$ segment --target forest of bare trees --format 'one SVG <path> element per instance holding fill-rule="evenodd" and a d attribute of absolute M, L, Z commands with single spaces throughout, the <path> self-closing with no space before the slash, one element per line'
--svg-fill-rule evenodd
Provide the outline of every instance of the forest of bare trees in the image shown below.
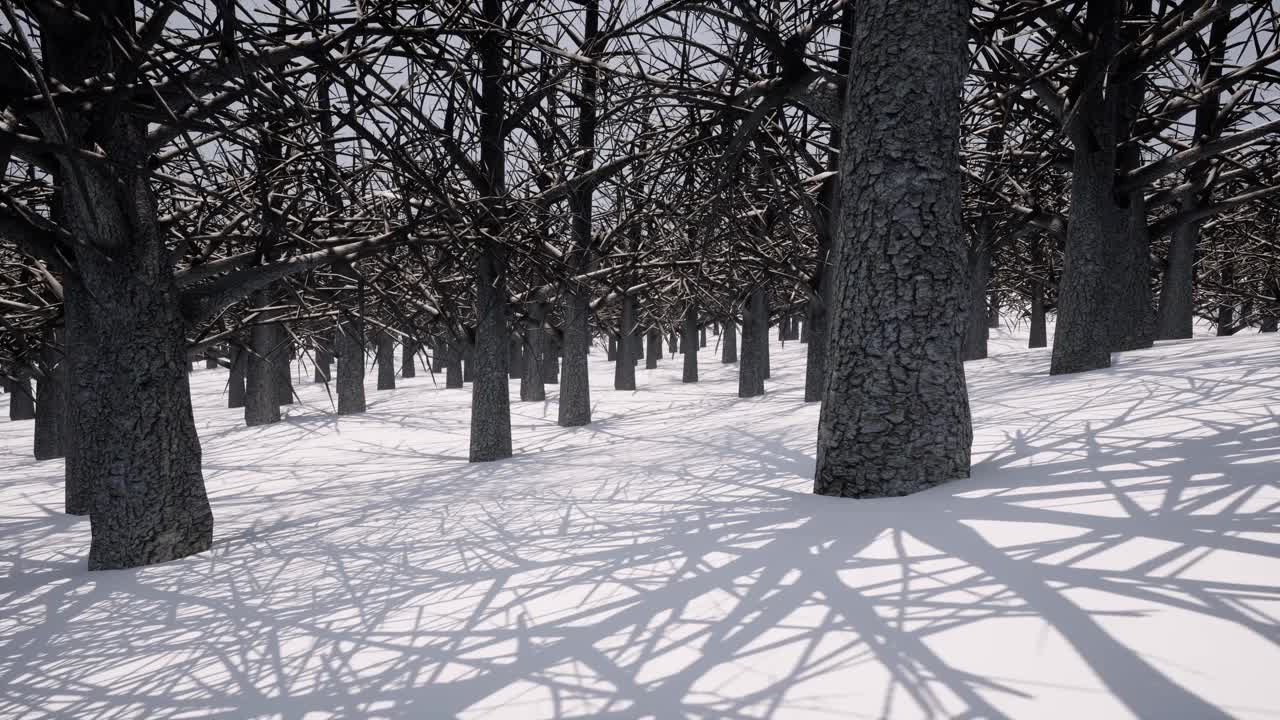
<path fill-rule="evenodd" d="M 737 363 L 741 398 L 768 393 L 771 342 L 807 343 L 805 401 L 821 402 L 814 492 L 846 497 L 901 495 L 969 474 L 972 433 L 963 361 L 985 358 L 992 321 L 1028 322 L 1031 346 L 1053 345 L 1044 375 L 1106 369 L 1114 353 L 1190 336 L 1194 322 L 1212 322 L 1220 335 L 1276 329 L 1280 314 L 1280 12 L 1274 0 L 474 0 L 0 0 L 0 363 L 12 420 L 34 419 L 34 457 L 65 458 L 65 512 L 91 518 L 91 570 L 160 563 L 207 550 L 217 530 L 207 497 L 187 375 L 196 363 L 229 369 L 225 400 L 252 426 L 275 423 L 295 397 L 291 362 L 304 361 L 341 416 L 365 412 L 366 398 L 424 372 L 471 391 L 470 461 L 488 463 L 513 456 L 511 406 L 557 394 L 559 426 L 591 425 L 588 351 L 608 348 L 617 391 L 635 390 L 638 367 L 680 361 L 685 383 L 698 383 L 700 365 Z M 367 364 L 377 365 L 377 389 L 364 386 Z"/>

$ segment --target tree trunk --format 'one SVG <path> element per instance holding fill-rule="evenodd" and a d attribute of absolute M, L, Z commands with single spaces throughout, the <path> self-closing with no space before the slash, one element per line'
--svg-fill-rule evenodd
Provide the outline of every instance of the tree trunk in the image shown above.
<path fill-rule="evenodd" d="M 558 412 L 558 425 L 565 427 L 582 426 L 591 422 L 591 411 L 588 368 L 588 354 L 591 342 L 588 325 L 589 308 L 586 299 L 576 291 L 566 290 L 563 295 L 563 323 L 561 385 Z"/>
<path fill-rule="evenodd" d="M 764 394 L 764 379 L 763 368 L 765 347 L 768 343 L 767 328 L 762 332 L 761 314 L 767 313 L 764 288 L 758 287 L 751 292 L 743 309 L 741 357 L 739 359 L 739 381 L 738 394 L 739 398 L 756 397 Z"/>
<path fill-rule="evenodd" d="M 698 308 L 696 303 L 691 302 L 687 308 L 683 322 L 683 343 L 685 347 L 683 363 L 682 383 L 698 383 L 698 361 L 697 357 L 699 348 L 698 327 Z"/>
<path fill-rule="evenodd" d="M 635 330 L 635 299 L 627 295 L 623 300 L 616 354 L 614 386 L 615 390 L 632 391 L 636 390 L 635 369 L 636 361 L 634 356 L 635 344 L 633 337 Z"/>
<path fill-rule="evenodd" d="M 561 352 L 561 342 L 558 332 L 547 326 L 544 337 L 544 352 L 542 366 L 542 377 L 544 384 L 559 384 L 559 367 Z"/>
<path fill-rule="evenodd" d="M 1146 207 L 1143 191 L 1137 191 L 1128 196 L 1129 207 L 1118 210 L 1127 216 L 1119 226 L 1125 231 L 1117 236 L 1117 260 L 1112 266 L 1117 277 L 1110 284 L 1115 299 L 1111 320 L 1111 335 L 1110 350 L 1125 351 L 1151 347 L 1157 334 L 1152 299 L 1150 279 L 1151 275 L 1150 242 L 1147 228 Z"/>
<path fill-rule="evenodd" d="M 244 415 L 246 426 L 251 427 L 278 422 L 281 418 L 279 403 L 280 394 L 276 386 L 280 377 L 273 367 L 272 361 L 277 337 L 275 324 L 263 321 L 253 325 L 250 332 L 250 344 L 245 375 Z M 267 307 L 270 303 L 270 297 L 266 290 L 254 293 L 253 304 L 257 307 Z"/>
<path fill-rule="evenodd" d="M 416 363 L 415 358 L 418 347 L 417 341 L 407 334 L 402 343 L 401 348 L 402 359 L 401 364 L 401 376 L 406 379 L 413 378 L 416 376 Z"/>
<path fill-rule="evenodd" d="M 616 362 L 618 354 L 617 345 L 617 338 L 611 333 L 607 333 L 606 357 L 606 361 L 611 362 Z"/>
<path fill-rule="evenodd" d="M 897 0 L 860 0 L 856 6 L 856 28 L 842 135 L 841 182 L 841 238 L 834 262 L 827 381 L 819 420 L 815 493 L 845 497 L 900 496 L 968 474 L 972 433 L 962 359 L 966 283 L 960 203 L 960 97 L 968 64 L 967 35 L 968 2 L 959 0 L 907 4 Z M 913 62 L 902 62 L 903 52 L 910 52 Z"/>
<path fill-rule="evenodd" d="M 839 172 L 823 182 L 816 207 L 815 223 L 818 242 L 817 255 L 818 264 L 811 282 L 812 293 L 808 305 L 808 312 L 805 329 L 808 339 L 804 402 L 821 402 L 825 390 L 826 376 L 827 339 L 832 288 L 832 263 L 839 234 L 840 210 L 840 197 Z M 831 153 L 827 166 L 838 171 L 839 161 L 838 155 Z M 838 146 L 839 132 L 832 131 L 833 144 Z M 851 5 L 845 12 L 852 12 Z"/>
<path fill-rule="evenodd" d="M 729 318 L 724 324 L 723 330 L 721 334 L 721 342 L 722 346 L 721 359 L 722 364 L 730 364 L 738 362 L 737 331 L 736 322 L 734 318 Z"/>
<path fill-rule="evenodd" d="M 760 362 L 759 369 L 763 378 L 768 380 L 771 374 L 769 331 L 770 325 L 769 321 L 770 313 L 769 297 L 767 291 L 762 294 L 763 309 L 757 316 L 757 321 L 761 323 L 761 335 L 762 341 L 760 349 Z"/>
<path fill-rule="evenodd" d="M 520 379 L 523 375 L 523 370 L 525 346 L 524 341 L 519 332 L 511 332 L 508 337 L 508 373 L 510 379 Z"/>
<path fill-rule="evenodd" d="M 528 310 L 530 324 L 525 332 L 528 344 L 525 349 L 520 382 L 520 396 L 522 401 L 540 402 L 545 400 L 545 389 L 543 364 L 547 362 L 547 335 L 545 322 L 546 308 L 545 303 L 532 303 Z"/>
<path fill-rule="evenodd" d="M 360 414 L 366 412 L 366 402 L 364 386 L 365 362 L 363 319 L 343 314 L 340 318 L 335 337 L 335 358 L 337 362 L 336 390 L 338 398 L 337 414 L 341 415 Z"/>
<path fill-rule="evenodd" d="M 445 363 L 446 383 L 446 388 L 451 389 L 464 388 L 462 361 L 462 354 L 456 342 L 452 341 L 443 341 L 438 345 L 437 356 Z"/>
<path fill-rule="evenodd" d="M 41 372 L 37 379 L 37 389 L 33 445 L 34 457 L 38 460 L 64 457 L 64 442 L 66 427 L 67 381 L 63 347 L 64 333 L 60 328 L 47 333 L 45 345 L 41 352 Z"/>
<path fill-rule="evenodd" d="M 475 356 L 476 362 L 475 379 L 473 383 L 470 452 L 470 462 L 484 462 L 508 458 L 512 453 L 508 367 L 507 299 L 504 278 L 504 260 L 497 246 L 483 248 L 477 263 L 476 305 L 477 321 Z"/>
<path fill-rule="evenodd" d="M 205 364 L 206 369 L 218 369 L 218 356 L 216 350 L 210 349 L 205 352 Z"/>
<path fill-rule="evenodd" d="M 395 348 L 394 341 L 390 333 L 384 330 L 378 330 L 376 338 L 376 359 L 378 375 L 377 380 L 377 390 L 383 390 L 395 389 Z"/>
<path fill-rule="evenodd" d="M 1273 315 L 1263 318 L 1260 324 L 1259 332 L 1264 333 L 1275 333 L 1280 325 L 1280 318 Z"/>
<path fill-rule="evenodd" d="M 1217 309 L 1216 318 L 1216 336 L 1229 336 L 1234 334 L 1236 330 L 1234 326 L 1234 304 L 1230 302 L 1220 302 Z M 1220 268 L 1220 285 L 1225 289 L 1230 288 L 1235 284 L 1234 265 L 1230 260 L 1224 260 Z"/>
<path fill-rule="evenodd" d="M 645 365 L 646 369 L 653 369 L 657 368 L 659 359 L 662 353 L 661 346 L 662 342 L 660 332 L 655 328 L 650 328 L 646 334 L 647 347 L 645 355 Z"/>
<path fill-rule="evenodd" d="M 1030 285 L 1031 292 L 1030 305 L 1030 327 L 1028 348 L 1041 348 L 1047 346 L 1046 316 L 1045 301 L 1045 284 L 1038 279 L 1032 279 Z M 1032 243 L 1031 258 L 1034 273 L 1049 272 L 1044 262 L 1041 240 L 1037 239 Z"/>
<path fill-rule="evenodd" d="M 279 405 L 289 405 L 294 403 L 294 394 L 292 380 L 292 343 L 287 328 L 282 324 L 278 324 L 273 327 L 274 341 L 273 350 L 270 357 L 271 361 L 271 369 L 274 374 L 274 390 L 276 394 L 276 400 Z"/>
<path fill-rule="evenodd" d="M 979 236 L 969 246 L 967 254 L 967 268 L 968 288 L 964 313 L 966 320 L 962 357 L 964 361 L 983 359 L 988 356 L 988 342 L 990 325 L 987 298 L 991 264 L 991 255 L 989 245 L 990 222 L 984 221 L 980 225 Z"/>
<path fill-rule="evenodd" d="M 5 381 L 10 397 L 9 417 L 10 421 L 22 421 L 36 419 L 36 409 L 34 396 L 29 378 L 23 377 L 14 380 Z"/>
<path fill-rule="evenodd" d="M 328 383 L 331 379 L 331 367 L 333 360 L 333 356 L 331 350 L 318 342 L 314 352 L 315 361 L 314 378 L 314 383 Z"/>
<path fill-rule="evenodd" d="M 230 351 L 230 368 L 228 384 L 228 409 L 237 409 L 245 407 L 246 399 L 246 368 L 249 355 L 239 344 L 232 344 Z"/>

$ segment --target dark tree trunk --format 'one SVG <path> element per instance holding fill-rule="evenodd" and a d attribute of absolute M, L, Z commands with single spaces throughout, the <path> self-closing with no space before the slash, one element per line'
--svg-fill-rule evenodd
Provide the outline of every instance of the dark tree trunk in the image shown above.
<path fill-rule="evenodd" d="M 678 346 L 680 352 L 683 352 L 682 344 L 678 345 L 679 341 L 676 333 L 673 331 L 668 334 L 668 351 L 673 357 L 677 352 Z"/>
<path fill-rule="evenodd" d="M 547 327 L 544 338 L 544 352 L 542 366 L 542 377 L 544 384 L 559 384 L 559 365 L 561 353 L 561 343 L 559 335 L 553 328 Z"/>
<path fill-rule="evenodd" d="M 63 356 L 64 332 L 59 329 L 47 333 L 45 345 L 41 352 L 41 372 L 37 379 L 37 391 L 33 449 L 35 459 L 42 460 L 63 457 L 66 426 L 67 385 L 66 366 Z"/>
<path fill-rule="evenodd" d="M 1144 191 L 1136 191 L 1128 197 L 1129 208 L 1119 208 L 1120 213 L 1127 215 L 1120 227 L 1125 231 L 1117 236 L 1116 261 L 1112 264 L 1115 280 L 1109 283 L 1115 300 L 1111 316 L 1110 347 L 1111 351 L 1125 351 L 1152 347 L 1156 334 L 1156 330 L 1150 282 L 1151 273 L 1150 244 L 1147 226 Z"/>
<path fill-rule="evenodd" d="M 739 377 L 738 396 L 744 398 L 764 395 L 764 353 L 769 340 L 766 326 L 761 321 L 761 316 L 767 313 L 764 287 L 757 287 L 751 292 L 743 309 L 741 357 L 739 359 Z"/>
<path fill-rule="evenodd" d="M 276 394 L 276 400 L 279 405 L 289 405 L 294 403 L 294 394 L 292 380 L 292 344 L 286 327 L 280 323 L 273 327 L 275 341 L 271 356 L 271 369 L 274 374 L 274 390 Z"/>
<path fill-rule="evenodd" d="M 411 337 L 406 335 L 401 346 L 401 352 L 402 356 L 401 365 L 401 376 L 406 379 L 413 378 L 416 376 L 416 364 L 415 357 L 417 352 L 418 346 L 417 342 Z"/>
<path fill-rule="evenodd" d="M 653 369 L 657 368 L 659 359 L 662 353 L 661 346 L 662 342 L 660 332 L 655 328 L 650 328 L 646 334 L 647 347 L 645 355 L 645 365 L 646 369 Z"/>
<path fill-rule="evenodd" d="M 1000 308 L 998 295 L 994 290 L 987 293 L 986 308 L 986 324 L 988 329 L 998 329 L 1000 326 Z M 988 271 L 988 280 L 990 276 L 990 271 Z"/>
<path fill-rule="evenodd" d="M 457 389 L 464 387 L 462 360 L 462 354 L 456 342 L 448 341 L 442 341 L 437 347 L 437 357 L 443 361 L 446 375 L 446 388 Z"/>
<path fill-rule="evenodd" d="M 1186 223 L 1175 229 L 1171 235 L 1159 300 L 1157 323 L 1157 337 L 1162 340 L 1183 339 L 1191 338 L 1194 318 L 1194 272 L 1196 249 L 1199 237 L 1199 223 Z M 1184 195 L 1181 206 L 1184 211 L 1195 207 L 1194 195 Z"/>
<path fill-rule="evenodd" d="M 635 372 L 635 344 L 633 336 L 635 332 L 635 300 L 628 295 L 623 300 L 616 354 L 614 386 L 616 390 L 634 391 L 636 387 Z"/>
<path fill-rule="evenodd" d="M 818 243 L 817 254 L 818 264 L 811 282 L 812 294 L 809 301 L 805 332 L 808 337 L 804 402 L 821 402 L 825 390 L 828 320 L 833 285 L 831 264 L 839 234 L 840 210 L 840 193 L 839 176 L 838 172 L 823 183 L 815 210 L 815 224 Z M 837 154 L 831 153 L 828 166 L 838 171 L 839 159 Z M 833 144 L 838 145 L 839 133 L 832 131 Z M 851 5 L 845 12 L 852 13 Z"/>
<path fill-rule="evenodd" d="M 246 425 L 250 427 L 278 422 L 281 418 L 277 385 L 280 376 L 274 369 L 272 360 L 277 339 L 276 324 L 268 322 L 259 322 L 251 327 L 245 378 L 244 416 Z M 252 303 L 257 307 L 267 307 L 270 303 L 270 298 L 266 290 L 255 293 Z"/>
<path fill-rule="evenodd" d="M 444 371 L 447 360 L 448 353 L 452 352 L 456 352 L 456 343 L 441 338 L 436 340 L 432 344 L 432 354 L 428 364 L 431 372 L 439 372 Z M 457 361 L 461 361 L 460 354 Z"/>
<path fill-rule="evenodd" d="M 567 290 L 563 296 L 562 312 L 564 319 L 562 345 L 563 361 L 558 413 L 558 424 L 565 427 L 582 426 L 591 422 L 591 409 L 588 368 L 588 354 L 591 342 L 588 325 L 589 308 L 586 299 L 575 291 Z"/>
<path fill-rule="evenodd" d="M 737 332 L 736 319 L 730 318 L 724 324 L 723 330 L 721 334 L 721 342 L 722 346 L 721 351 L 721 360 L 722 364 L 730 364 L 738 362 Z"/>
<path fill-rule="evenodd" d="M 617 341 L 616 337 L 611 333 L 607 333 L 606 358 L 607 362 L 615 362 L 618 356 Z"/>
<path fill-rule="evenodd" d="M 205 352 L 205 364 L 206 369 L 214 369 L 218 368 L 218 353 L 214 350 L 210 349 Z"/>
<path fill-rule="evenodd" d="M 475 350 L 476 370 L 473 384 L 470 451 L 470 462 L 485 462 L 511 457 L 512 451 L 508 373 L 508 357 L 509 349 L 505 282 L 503 278 L 504 260 L 497 246 L 483 248 L 478 260 L 476 293 L 477 325 Z"/>
<path fill-rule="evenodd" d="M 10 397 L 9 417 L 10 421 L 22 421 L 36 419 L 36 409 L 34 395 L 29 378 L 22 377 L 16 380 L 7 380 L 7 387 Z"/>
<path fill-rule="evenodd" d="M 519 379 L 523 376 L 523 372 L 525 345 L 524 341 L 519 332 L 509 333 L 508 344 L 508 373 L 510 379 Z"/>
<path fill-rule="evenodd" d="M 474 331 L 468 333 L 468 338 L 461 350 L 463 377 L 464 383 L 470 383 L 474 382 L 476 367 L 474 337 Z"/>
<path fill-rule="evenodd" d="M 990 228 L 990 222 L 983 222 L 977 239 L 969 246 L 967 254 L 967 291 L 964 313 L 966 319 L 962 359 L 966 361 L 986 358 L 988 354 L 988 343 L 990 323 L 987 286 L 989 281 L 991 266 L 991 255 L 988 243 Z"/>
<path fill-rule="evenodd" d="M 1029 348 L 1041 348 L 1047 346 L 1046 314 L 1045 303 L 1045 284 L 1038 279 L 1032 279 L 1030 285 L 1031 296 L 1030 301 L 1030 317 Z M 1031 256 L 1034 272 L 1047 272 L 1044 261 L 1041 242 L 1038 238 L 1032 245 Z"/>
<path fill-rule="evenodd" d="M 707 344 L 707 336 L 706 329 L 705 325 L 698 328 L 699 348 L 705 348 Z"/>
<path fill-rule="evenodd" d="M 331 379 L 331 367 L 333 360 L 332 350 L 324 344 L 317 343 L 314 353 L 315 360 L 314 379 L 314 383 L 328 383 Z"/>
<path fill-rule="evenodd" d="M 1216 336 L 1229 336 L 1235 333 L 1234 321 L 1235 309 L 1234 304 L 1229 302 L 1221 302 L 1218 306 L 1216 316 Z M 1222 262 L 1220 270 L 1220 285 L 1224 288 L 1230 288 L 1235 284 L 1234 266 L 1230 259 Z"/>
<path fill-rule="evenodd" d="M 390 333 L 384 330 L 378 330 L 376 337 L 376 359 L 378 375 L 377 380 L 377 390 L 384 390 L 395 389 L 395 348 L 394 341 Z"/>
<path fill-rule="evenodd" d="M 761 332 L 762 341 L 761 350 L 760 371 L 764 379 L 770 379 L 771 373 L 769 331 L 770 326 L 769 321 L 770 314 L 769 297 L 767 291 L 763 295 L 763 310 L 757 317 L 759 322 L 762 323 Z"/>
<path fill-rule="evenodd" d="M 363 320 L 343 314 L 339 322 L 335 336 L 335 358 L 337 362 L 336 390 L 338 398 L 337 414 L 342 415 L 358 414 L 366 412 L 366 402 L 364 385 L 365 363 Z"/>
<path fill-rule="evenodd" d="M 245 407 L 246 401 L 246 368 L 249 355 L 239 344 L 233 344 L 230 350 L 230 368 L 228 384 L 228 409 L 237 409 Z"/>
<path fill-rule="evenodd" d="M 525 349 L 520 382 L 520 396 L 522 401 L 540 402 L 545 400 L 544 365 L 547 361 L 547 335 L 545 322 L 546 306 L 542 303 L 534 303 L 528 308 L 529 322 L 526 334 L 528 344 Z"/>
<path fill-rule="evenodd" d="M 1280 319 L 1273 315 L 1262 319 L 1259 330 L 1262 333 L 1270 333 L 1277 332 L 1277 329 L 1280 324 Z"/>
<path fill-rule="evenodd" d="M 856 28 L 842 135 L 841 182 L 841 238 L 834 263 L 827 382 L 819 420 L 815 493 L 845 497 L 900 496 L 968 474 L 972 432 L 962 359 L 966 287 L 960 204 L 960 97 L 968 63 L 967 38 L 968 3 L 963 0 L 908 4 L 895 0 L 860 0 L 856 6 Z M 902 62 L 903 52 L 910 52 L 913 62 Z"/>
<path fill-rule="evenodd" d="M 687 383 L 693 383 L 698 382 L 698 351 L 699 347 L 698 338 L 698 308 L 696 303 L 690 303 L 686 310 L 683 325 L 682 341 L 685 347 L 683 363 L 682 382 Z"/>

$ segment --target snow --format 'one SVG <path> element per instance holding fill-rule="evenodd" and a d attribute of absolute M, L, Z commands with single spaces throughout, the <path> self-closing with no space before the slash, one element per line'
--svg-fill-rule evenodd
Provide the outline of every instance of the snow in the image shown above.
<path fill-rule="evenodd" d="M 678 361 L 638 374 L 638 392 L 614 392 L 610 366 L 593 358 L 594 424 L 577 430 L 557 427 L 554 385 L 549 403 L 512 403 L 516 458 L 491 464 L 467 464 L 468 390 L 446 390 L 422 372 L 393 391 L 369 391 L 365 416 L 335 418 L 324 387 L 299 381 L 302 400 L 279 425 L 245 429 L 240 412 L 225 409 L 223 370 L 195 370 L 191 378 L 216 524 L 215 548 L 197 557 L 133 571 L 86 572 L 89 523 L 60 513 L 62 462 L 29 459 L 31 422 L 0 425 L 0 718 L 350 717 L 465 718 L 1207 718 L 1280 716 L 1280 486 L 1280 337 L 1255 334 L 1174 342 L 1118 356 L 1112 369 L 1049 379 L 1047 350 L 1025 350 L 1021 333 L 1001 329 L 992 340 L 993 358 L 967 364 L 975 427 L 973 476 L 906 498 L 854 502 L 811 495 L 816 406 L 802 403 L 804 345 L 772 346 L 774 373 L 765 398 L 738 400 L 734 372 L 705 350 L 700 384 L 681 385 Z"/>

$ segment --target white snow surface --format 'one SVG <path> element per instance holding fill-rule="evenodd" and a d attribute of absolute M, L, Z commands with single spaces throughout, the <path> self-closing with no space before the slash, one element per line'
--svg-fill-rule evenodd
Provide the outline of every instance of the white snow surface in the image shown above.
<path fill-rule="evenodd" d="M 300 400 L 276 426 L 244 428 L 241 411 L 225 409 L 225 370 L 195 370 L 191 382 L 216 526 L 213 550 L 180 561 L 129 571 L 86 572 L 89 521 L 62 514 L 62 462 L 30 459 L 32 423 L 0 421 L 0 718 L 352 717 L 459 718 L 1277 718 L 1280 707 L 1280 337 L 1255 334 L 1167 343 L 1117 356 L 1111 369 L 1051 379 L 1046 350 L 1024 350 L 1025 339 L 1003 330 L 992 340 L 993 358 L 966 364 L 975 430 L 973 475 L 906 498 L 850 500 L 811 495 L 818 406 L 802 402 L 805 345 L 771 346 L 774 371 L 763 399 L 736 398 L 736 366 L 721 366 L 714 349 L 703 350 L 700 384 L 680 384 L 678 359 L 638 373 L 638 392 L 613 392 L 611 366 L 592 356 L 594 423 L 574 430 L 556 426 L 555 385 L 547 403 L 511 403 L 516 457 L 504 462 L 468 464 L 469 390 L 446 390 L 426 373 L 381 393 L 369 383 L 366 415 L 336 418 L 324 386 L 298 381 Z"/>

